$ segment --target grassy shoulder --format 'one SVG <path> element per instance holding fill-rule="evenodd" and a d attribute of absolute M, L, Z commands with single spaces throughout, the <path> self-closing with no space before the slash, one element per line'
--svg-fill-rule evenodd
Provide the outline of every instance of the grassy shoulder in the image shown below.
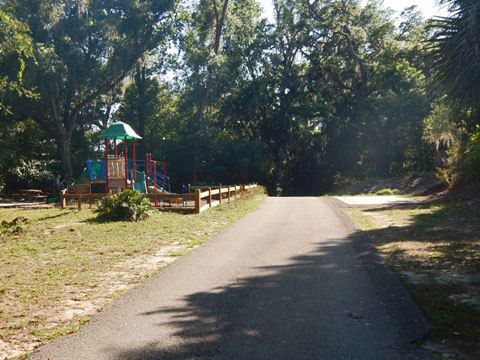
<path fill-rule="evenodd" d="M 337 186 L 337 190 L 331 193 L 332 196 L 345 195 L 351 196 L 358 195 L 378 195 L 382 196 L 389 195 L 403 195 L 418 196 L 433 190 L 438 191 L 443 188 L 436 177 L 434 173 L 411 173 L 411 174 L 399 177 L 385 178 L 371 178 L 360 181 L 352 179 L 343 179 Z"/>
<path fill-rule="evenodd" d="M 81 325 L 88 321 L 89 317 L 115 297 L 141 282 L 179 256 L 209 239 L 248 213 L 256 209 L 266 196 L 260 191 L 256 191 L 247 198 L 217 207 L 198 215 L 186 215 L 155 211 L 149 219 L 139 222 L 109 222 L 101 223 L 94 221 L 95 215 L 92 210 L 77 211 L 53 209 L 38 209 L 34 210 L 6 209 L 0 210 L 0 220 L 7 222 L 17 219 L 16 224 L 0 232 L 0 347 L 0 359 L 19 355 L 53 338 L 77 331 Z"/>
<path fill-rule="evenodd" d="M 465 359 L 480 359 L 480 328 L 477 323 L 480 318 L 480 209 L 474 203 L 450 201 L 434 201 L 413 205 L 404 205 L 348 208 L 347 211 L 362 231 L 376 241 L 376 245 L 380 253 L 399 273 L 431 321 L 433 328 L 427 339 L 429 347 L 443 354 L 444 358 Z"/>

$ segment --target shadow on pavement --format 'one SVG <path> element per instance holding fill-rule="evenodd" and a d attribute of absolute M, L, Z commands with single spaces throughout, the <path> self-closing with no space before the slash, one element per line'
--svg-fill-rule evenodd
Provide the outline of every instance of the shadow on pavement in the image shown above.
<path fill-rule="evenodd" d="M 389 269 L 385 266 L 361 233 L 357 233 L 346 239 L 333 239 L 327 242 L 318 243 L 312 253 L 296 256 L 287 263 L 259 269 L 258 276 L 247 277 L 206 292 L 193 293 L 181 300 L 184 305 L 177 307 L 159 307 L 141 315 L 147 317 L 158 317 L 158 326 L 172 328 L 172 343 L 154 342 L 145 347 L 125 350 L 117 355 L 117 359 L 203 359 L 207 358 L 224 359 L 372 359 L 432 359 L 428 353 L 410 344 L 424 336 L 429 328 L 423 314 L 415 305 L 408 292 Z"/>

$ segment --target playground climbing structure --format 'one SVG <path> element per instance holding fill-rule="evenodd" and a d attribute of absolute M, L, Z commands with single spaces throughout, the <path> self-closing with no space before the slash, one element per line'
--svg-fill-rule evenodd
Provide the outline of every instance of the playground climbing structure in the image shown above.
<path fill-rule="evenodd" d="M 67 193 L 74 194 L 102 193 L 104 194 L 121 192 L 127 189 L 133 189 L 145 193 L 160 193 L 170 192 L 170 180 L 166 173 L 166 161 L 155 161 L 150 153 L 145 154 L 145 159 L 138 161 L 136 158 L 136 141 L 142 138 L 127 124 L 120 121 L 109 126 L 100 136 L 104 144 L 104 155 L 103 159 L 91 160 L 86 160 L 86 167 L 82 174 L 74 184 L 68 187 Z M 117 151 L 121 142 L 122 152 Z M 129 151 L 131 148 L 131 157 L 129 157 Z"/>

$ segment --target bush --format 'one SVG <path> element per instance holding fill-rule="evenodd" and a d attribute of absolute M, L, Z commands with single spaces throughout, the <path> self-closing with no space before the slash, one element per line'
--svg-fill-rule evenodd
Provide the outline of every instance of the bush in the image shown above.
<path fill-rule="evenodd" d="M 49 169 L 51 164 L 47 161 L 35 160 L 20 160 L 18 166 L 12 169 L 7 172 L 5 181 L 7 190 L 10 191 L 14 191 L 20 188 L 38 188 L 46 190 L 52 187 L 54 177 L 53 173 Z"/>
<path fill-rule="evenodd" d="M 467 148 L 466 156 L 465 161 L 465 168 L 467 176 L 474 179 L 478 182 L 480 182 L 480 132 L 478 132 L 470 138 L 470 142 Z"/>
<path fill-rule="evenodd" d="M 396 189 L 386 188 L 384 188 L 379 190 L 374 194 L 382 196 L 389 195 L 399 195 L 400 193 L 400 191 Z"/>
<path fill-rule="evenodd" d="M 11 235 L 15 235 L 19 233 L 23 230 L 23 225 L 28 224 L 29 220 L 22 216 L 20 216 L 9 222 L 5 220 L 3 220 L 0 224 L 0 239 L 4 236 Z"/>
<path fill-rule="evenodd" d="M 151 203 L 145 195 L 133 190 L 128 190 L 123 192 L 103 198 L 95 212 L 98 214 L 97 219 L 104 221 L 138 221 L 143 220 L 149 217 L 149 213 L 152 211 L 153 207 Z"/>

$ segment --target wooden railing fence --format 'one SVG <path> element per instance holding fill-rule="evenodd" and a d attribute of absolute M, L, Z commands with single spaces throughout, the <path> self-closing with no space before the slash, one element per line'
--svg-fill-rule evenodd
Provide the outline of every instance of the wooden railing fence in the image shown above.
<path fill-rule="evenodd" d="M 258 184 L 250 184 L 248 185 L 229 185 L 190 187 L 190 192 L 182 194 L 164 193 L 149 193 L 147 196 L 155 206 L 163 210 L 167 210 L 181 212 L 200 213 L 216 206 L 222 205 L 223 202 L 230 202 L 237 199 L 241 193 L 256 188 Z M 87 193 L 73 194 L 63 190 L 60 195 L 60 204 L 62 209 L 67 207 L 68 200 L 72 200 L 76 201 L 78 210 L 81 210 L 83 203 L 88 203 L 90 208 L 95 201 L 109 195 L 104 193 Z"/>

